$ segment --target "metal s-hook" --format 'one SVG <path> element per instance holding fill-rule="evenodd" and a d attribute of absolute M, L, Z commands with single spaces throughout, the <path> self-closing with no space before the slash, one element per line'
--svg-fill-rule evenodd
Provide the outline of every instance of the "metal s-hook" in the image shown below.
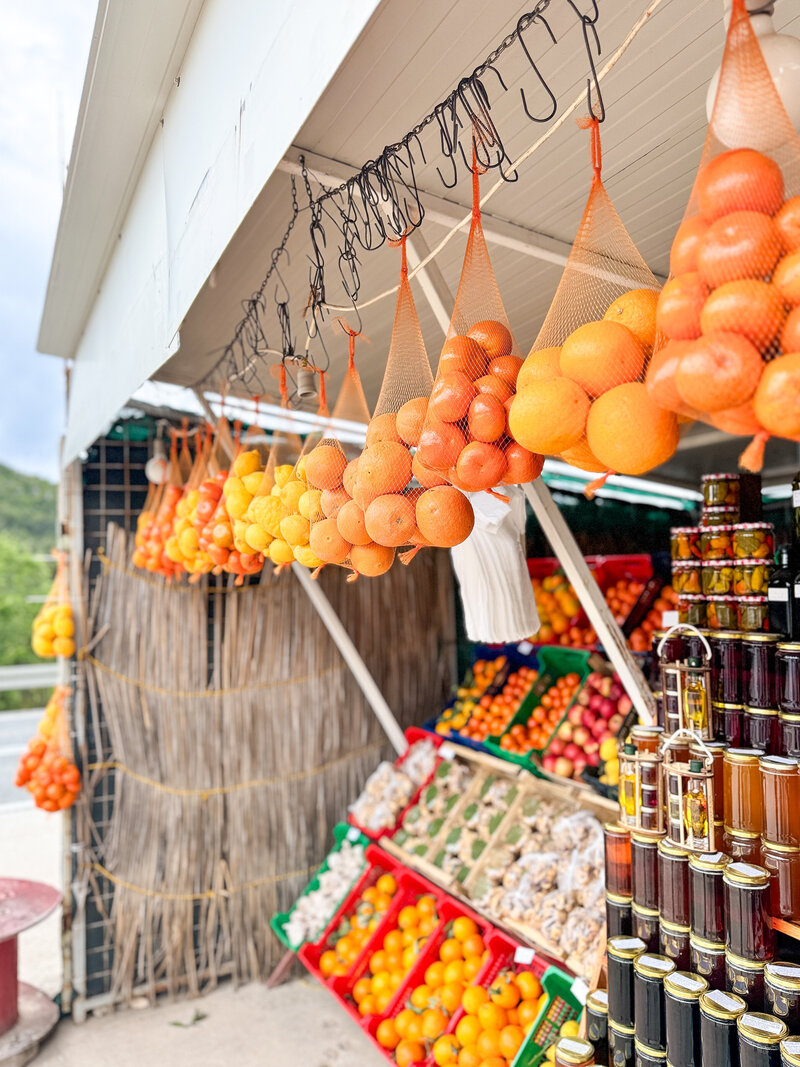
<path fill-rule="evenodd" d="M 279 256 L 274 258 L 273 266 L 273 270 L 284 290 L 285 296 L 283 301 L 278 300 L 278 291 L 279 287 L 276 284 L 275 293 L 275 300 L 276 304 L 287 304 L 291 298 L 291 294 L 278 266 Z M 291 265 L 290 256 L 288 250 L 284 249 L 282 254 L 284 255 L 289 266 Z"/>
<path fill-rule="evenodd" d="M 527 20 L 524 14 L 517 24 L 516 30 L 519 42 L 530 65 L 544 90 L 550 98 L 551 106 L 549 113 L 541 117 L 534 116 L 529 109 L 524 88 L 519 88 L 524 111 L 530 120 L 537 123 L 547 122 L 555 115 L 557 108 L 557 101 L 555 96 L 537 66 L 524 40 L 522 30 L 522 23 Z M 540 14 L 535 14 L 533 21 L 540 21 L 545 27 L 553 44 L 557 44 L 557 40 L 547 20 Z"/>
<path fill-rule="evenodd" d="M 602 50 L 596 25 L 599 19 L 599 11 L 597 0 L 591 0 L 594 15 L 583 14 L 578 8 L 574 0 L 566 0 L 581 22 L 585 46 L 590 68 L 590 75 L 587 79 L 587 100 L 590 116 L 602 123 L 605 119 L 605 108 L 596 68 L 595 59 L 590 38 L 590 32 L 596 47 L 598 56 L 602 55 Z M 595 104 L 592 97 L 592 81 L 594 83 L 599 109 L 595 110 Z"/>
<path fill-rule="evenodd" d="M 434 109 L 434 114 L 439 127 L 441 148 L 442 154 L 450 160 L 453 168 L 452 182 L 447 181 L 438 166 L 436 172 L 445 188 L 452 189 L 458 182 L 457 164 L 455 158 L 455 152 L 458 141 L 458 132 L 460 128 L 460 122 L 456 109 L 456 93 L 452 92 L 446 100 Z M 452 118 L 452 136 L 445 122 L 444 114 L 447 108 Z"/>

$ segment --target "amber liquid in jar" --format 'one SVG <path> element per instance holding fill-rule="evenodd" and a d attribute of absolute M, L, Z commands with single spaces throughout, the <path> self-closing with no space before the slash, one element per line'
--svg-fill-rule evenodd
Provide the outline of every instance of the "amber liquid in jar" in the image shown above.
<path fill-rule="evenodd" d="M 763 809 L 762 792 L 760 780 L 759 758 L 764 752 L 752 749 L 728 749 L 723 756 L 724 814 L 725 828 L 761 834 L 763 825 Z"/>
<path fill-rule="evenodd" d="M 796 758 L 768 755 L 760 758 L 759 763 L 761 773 L 763 804 L 763 836 L 766 841 L 800 849 L 800 769 Z"/>
<path fill-rule="evenodd" d="M 689 862 L 689 893 L 692 937 L 702 941 L 720 944 L 724 942 L 725 936 L 724 889 L 723 880 L 724 871 L 730 858 L 722 852 L 691 855 Z"/>
<path fill-rule="evenodd" d="M 722 841 L 722 850 L 731 857 L 731 859 L 758 865 L 761 861 L 761 837 L 759 833 L 751 833 L 739 831 L 734 831 L 725 826 Z"/>
<path fill-rule="evenodd" d="M 744 748 L 743 741 L 744 711 L 742 704 L 727 704 L 713 703 L 712 708 L 712 713 L 717 722 L 720 723 L 720 732 L 723 740 L 731 748 Z"/>
<path fill-rule="evenodd" d="M 604 844 L 605 854 L 606 888 L 609 893 L 620 896 L 630 896 L 632 892 L 631 883 L 631 847 L 630 830 L 618 824 L 607 823 L 604 827 Z"/>
<path fill-rule="evenodd" d="M 770 923 L 770 873 L 763 867 L 735 861 L 726 866 L 723 878 L 725 890 L 725 910 L 727 918 L 726 939 L 727 950 L 734 955 L 749 960 L 763 961 L 774 957 L 775 936 Z"/>
<path fill-rule="evenodd" d="M 770 912 L 773 917 L 796 923 L 800 922 L 800 849 L 772 843 L 764 839 L 761 848 L 761 863 L 770 873 Z"/>

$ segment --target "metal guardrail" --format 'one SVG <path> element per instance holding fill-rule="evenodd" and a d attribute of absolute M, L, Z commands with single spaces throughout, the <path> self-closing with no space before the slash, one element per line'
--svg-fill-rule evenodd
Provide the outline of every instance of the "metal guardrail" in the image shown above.
<path fill-rule="evenodd" d="M 28 664 L 5 666 L 0 666 L 0 691 L 20 690 L 55 687 L 59 682 L 59 665 L 56 661 L 52 663 Z"/>

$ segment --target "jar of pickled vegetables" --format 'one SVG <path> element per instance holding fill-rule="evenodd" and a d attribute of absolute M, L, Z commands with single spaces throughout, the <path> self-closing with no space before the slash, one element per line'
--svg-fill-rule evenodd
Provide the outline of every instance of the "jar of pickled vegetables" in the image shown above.
<path fill-rule="evenodd" d="M 709 507 L 721 506 L 731 508 L 739 508 L 740 502 L 740 480 L 738 474 L 722 473 L 724 474 L 708 474 L 703 476 L 701 484 L 704 506 Z"/>
<path fill-rule="evenodd" d="M 732 561 L 724 560 L 711 560 L 703 562 L 701 570 L 702 580 L 702 592 L 706 595 L 718 595 L 722 596 L 731 594 L 733 590 L 735 577 L 734 567 Z"/>
<path fill-rule="evenodd" d="M 679 622 L 701 627 L 705 625 L 706 621 L 706 599 L 703 595 L 689 594 L 684 594 L 680 596 L 678 603 L 678 612 Z"/>
<path fill-rule="evenodd" d="M 700 529 L 696 527 L 679 527 L 670 529 L 670 543 L 671 557 L 673 561 L 683 561 L 698 560 L 702 558 L 700 543 Z"/>
<path fill-rule="evenodd" d="M 733 560 L 733 537 L 734 525 L 729 525 L 702 528 L 700 541 L 702 557 L 704 561 L 727 559 Z"/>
<path fill-rule="evenodd" d="M 772 562 L 774 557 L 774 528 L 772 524 L 763 522 L 735 524 L 733 535 L 734 556 L 738 559 L 748 559 L 753 558 Z"/>
<path fill-rule="evenodd" d="M 771 564 L 767 561 L 750 558 L 736 559 L 734 567 L 734 591 L 737 596 L 746 596 L 766 594 L 772 569 Z"/>
<path fill-rule="evenodd" d="M 709 629 L 715 631 L 737 629 L 737 599 L 732 596 L 724 596 L 714 595 L 706 598 L 706 622 Z"/>
<path fill-rule="evenodd" d="M 779 639 L 778 635 L 765 633 L 745 634 L 742 641 L 743 702 L 752 707 L 772 708 L 777 706 L 779 697 L 777 676 L 776 649 Z"/>
<path fill-rule="evenodd" d="M 701 581 L 701 572 L 700 561 L 682 561 L 672 564 L 672 586 L 676 593 L 687 593 L 698 594 L 702 592 Z"/>
<path fill-rule="evenodd" d="M 749 632 L 761 632 L 766 630 L 768 625 L 768 600 L 766 596 L 751 596 L 749 597 L 737 597 L 736 602 L 736 616 L 739 630 Z"/>
<path fill-rule="evenodd" d="M 740 515 L 739 507 L 733 508 L 717 506 L 702 508 L 700 523 L 701 528 L 724 525 L 734 525 L 738 523 Z"/>
<path fill-rule="evenodd" d="M 778 703 L 782 712 L 787 713 L 800 714 L 800 643 L 794 642 L 780 642 L 777 647 L 776 658 L 778 677 Z"/>

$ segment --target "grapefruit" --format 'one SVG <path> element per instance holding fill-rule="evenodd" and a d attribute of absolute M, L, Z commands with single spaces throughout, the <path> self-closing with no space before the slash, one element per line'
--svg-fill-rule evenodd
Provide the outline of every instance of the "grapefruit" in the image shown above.
<path fill-rule="evenodd" d="M 557 377 L 536 382 L 524 390 L 518 391 L 511 404 L 508 420 L 511 437 L 531 452 L 554 455 L 559 454 L 577 442 L 584 432 L 591 402 L 583 389 L 569 378 Z"/>
<path fill-rule="evenodd" d="M 620 473 L 635 475 L 642 474 L 665 462 L 674 454 L 679 438 L 677 418 L 674 413 L 668 412 L 654 404 L 643 383 L 625 383 L 606 392 L 593 403 L 587 420 L 586 435 L 588 447 L 605 468 Z"/>
<path fill-rule="evenodd" d="M 591 396 L 596 396 L 623 382 L 635 380 L 641 373 L 644 365 L 645 351 L 643 344 L 626 326 L 616 321 L 604 320 L 596 322 L 589 322 L 574 330 L 566 339 L 561 347 L 560 364 L 561 374 L 575 382 Z"/>

